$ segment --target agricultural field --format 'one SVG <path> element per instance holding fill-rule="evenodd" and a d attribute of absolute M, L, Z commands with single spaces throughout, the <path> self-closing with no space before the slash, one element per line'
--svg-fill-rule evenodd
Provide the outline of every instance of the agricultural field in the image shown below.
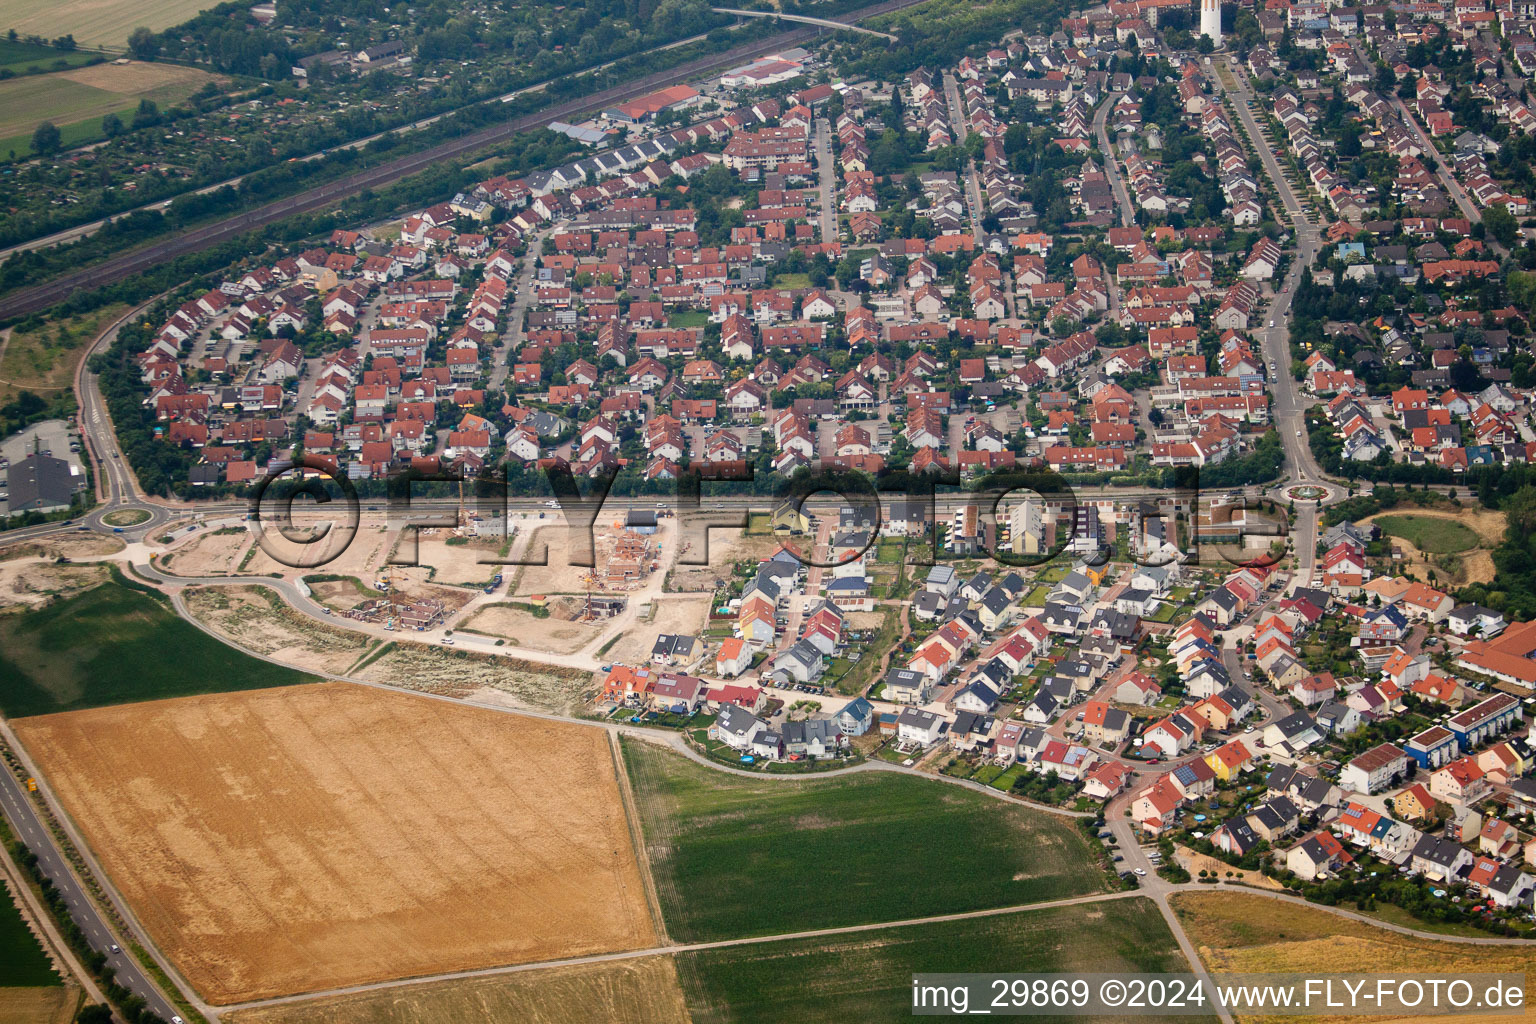
<path fill-rule="evenodd" d="M 874 772 L 802 782 L 745 779 L 710 770 L 669 751 L 626 740 L 624 750 L 669 935 L 683 943 L 886 921 L 1050 900 L 1103 891 L 1106 883 L 1082 834 L 1068 820 L 947 785 L 908 776 Z"/>
<path fill-rule="evenodd" d="M 1419 974 L 1443 975 L 1468 972 L 1524 972 L 1536 978 L 1536 948 L 1519 945 L 1475 946 L 1429 940 L 1405 935 L 1331 914 L 1323 910 L 1235 892 L 1176 894 L 1169 900 L 1205 965 L 1215 973 L 1261 972 Z M 1510 1016 L 1474 1015 L 1456 1017 L 1457 1021 L 1482 1022 L 1509 1021 Z M 1532 1018 L 1531 999 L 1536 992 L 1527 981 L 1525 1020 Z M 1381 1020 L 1367 1017 L 1336 1017 L 1329 1020 Z M 1239 1017 L 1241 1022 L 1283 1018 Z"/>
<path fill-rule="evenodd" d="M 21 390 L 30 390 L 46 400 L 71 389 L 75 370 L 99 332 L 128 308 L 121 304 L 114 304 L 86 314 L 44 322 L 28 321 L 0 332 L 0 406 L 10 402 Z M 51 76 L 16 80 L 46 82 Z M 4 90 L 9 83 L 0 83 L 0 97 L 4 97 Z M 0 154 L 8 148 L 0 144 Z"/>
<path fill-rule="evenodd" d="M 163 602 L 131 584 L 115 581 L 23 614 L 0 617 L 0 709 L 10 718 L 212 692 L 263 688 L 313 682 L 315 677 L 240 654 L 177 616 Z"/>
<path fill-rule="evenodd" d="M 63 1024 L 71 1019 L 79 1002 L 79 990 L 72 986 L 66 986 L 38 939 L 25 919 L 6 883 L 0 881 L 0 1024 Z"/>
<path fill-rule="evenodd" d="M 653 955 L 612 963 L 545 968 L 495 976 L 400 987 L 380 992 L 366 992 L 225 1014 L 223 1019 L 231 1024 L 458 1024 L 469 1021 L 504 1021 L 522 1024 L 567 1024 L 572 1021 L 601 1021 L 607 1024 L 690 1024 L 673 958 Z"/>
<path fill-rule="evenodd" d="M 1132 897 L 1081 906 L 1017 912 L 993 917 L 866 931 L 836 937 L 745 945 L 678 955 L 678 969 L 694 1024 L 855 1024 L 910 1019 L 912 976 L 917 973 L 982 972 L 1168 972 L 1188 969 L 1157 907 L 1148 898 Z M 821 902 L 823 911 L 838 900 L 837 889 L 830 886 Z"/>
<path fill-rule="evenodd" d="M 194 68 L 167 64 L 132 62 L 125 65 L 106 63 L 57 71 L 42 75 L 25 75 L 0 82 L 0 154 L 29 155 L 32 135 L 39 123 L 50 122 L 59 127 L 65 147 L 102 137 L 101 120 L 106 114 L 115 114 L 128 125 L 142 100 L 148 99 L 164 110 L 190 96 L 206 82 L 216 80 L 216 76 Z"/>
<path fill-rule="evenodd" d="M 605 732 L 587 726 L 540 720 L 351 684 L 326 684 L 204 696 L 17 720 L 13 727 L 150 935 L 208 1002 L 221 1004 L 407 977 L 648 947 L 656 943 L 654 920 L 622 801 L 615 753 Z"/>
<path fill-rule="evenodd" d="M 23 35 L 36 34 L 49 37 L 70 32 L 81 45 L 107 47 L 121 51 L 134 27 L 144 26 L 158 31 L 184 22 L 212 5 L 202 0 L 13 0 L 8 9 L 7 28 L 14 28 Z"/>
<path fill-rule="evenodd" d="M 0 37 L 0 69 L 8 70 L 15 75 L 42 73 L 58 67 L 61 62 L 70 67 L 83 65 L 93 59 L 96 55 L 80 51 L 66 52 L 47 45 L 39 45 Z"/>

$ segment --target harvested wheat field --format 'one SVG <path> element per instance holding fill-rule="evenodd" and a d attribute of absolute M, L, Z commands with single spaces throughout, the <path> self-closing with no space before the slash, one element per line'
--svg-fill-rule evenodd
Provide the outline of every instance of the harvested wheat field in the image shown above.
<path fill-rule="evenodd" d="M 81 991 L 73 986 L 54 986 L 50 987 L 0 987 L 0 1024 L 69 1024 L 74 1018 L 81 1001 Z"/>
<path fill-rule="evenodd" d="M 1536 948 L 1521 945 L 1473 946 L 1416 938 L 1341 917 L 1319 909 L 1230 891 L 1217 893 L 1178 893 L 1169 900 L 1205 965 L 1215 973 L 1279 973 L 1318 974 L 1359 973 L 1426 976 L 1473 972 L 1536 972 Z M 1473 1015 L 1453 1017 L 1456 1021 L 1489 1024 L 1500 1021 L 1536 1019 L 1528 983 L 1525 1012 L 1518 1016 Z M 1239 1022 L 1295 1020 L 1299 1018 L 1239 1015 Z M 1328 1017 L 1329 1021 L 1387 1021 L 1393 1018 L 1363 1017 Z"/>
<path fill-rule="evenodd" d="M 520 1024 L 567 1024 L 574 1021 L 591 1021 L 606 1024 L 687 1024 L 690 1020 L 672 957 L 654 956 L 613 963 L 546 968 L 478 978 L 414 985 L 229 1013 L 223 1018 L 231 1024 L 460 1024 L 472 1021 L 516 1022 Z"/>
<path fill-rule="evenodd" d="M 645 947 L 656 939 L 606 733 L 586 726 L 539 720 L 341 682 L 153 702 L 16 720 L 14 728 L 151 936 L 207 1001 L 217 1004 L 407 977 Z"/>
<path fill-rule="evenodd" d="M 1378 520 L 1408 517 L 1415 519 L 1445 519 L 1469 528 L 1479 536 L 1479 546 L 1453 555 L 1443 555 L 1420 551 L 1413 543 L 1401 537 L 1389 536 L 1387 540 L 1402 551 L 1404 556 L 1400 569 L 1424 580 L 1432 570 L 1442 586 L 1449 587 L 1491 582 L 1496 574 L 1491 552 L 1502 542 L 1506 528 L 1505 513 L 1475 505 L 1458 510 L 1405 505 L 1361 520 L 1361 524 L 1374 523 Z"/>

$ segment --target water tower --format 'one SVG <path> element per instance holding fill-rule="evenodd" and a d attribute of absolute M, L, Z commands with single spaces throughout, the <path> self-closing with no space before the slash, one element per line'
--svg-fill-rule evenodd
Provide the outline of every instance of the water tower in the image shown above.
<path fill-rule="evenodd" d="M 1215 47 L 1220 47 L 1222 41 L 1220 0 L 1200 0 L 1200 35 L 1209 36 Z"/>

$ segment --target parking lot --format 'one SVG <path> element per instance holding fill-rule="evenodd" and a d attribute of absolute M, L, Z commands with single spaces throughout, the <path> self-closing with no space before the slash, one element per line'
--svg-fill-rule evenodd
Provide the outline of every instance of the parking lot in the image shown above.
<path fill-rule="evenodd" d="M 76 473 L 84 474 L 80 452 L 71 449 L 71 445 L 79 448 L 79 438 L 65 420 L 42 421 L 0 442 L 0 517 L 8 514 L 8 476 L 9 466 L 35 453 L 48 454 L 68 461 Z"/>

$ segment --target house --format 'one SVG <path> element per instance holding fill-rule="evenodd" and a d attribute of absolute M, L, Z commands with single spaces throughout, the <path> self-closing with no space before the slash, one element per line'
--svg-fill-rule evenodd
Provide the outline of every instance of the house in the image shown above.
<path fill-rule="evenodd" d="M 1286 867 L 1304 880 L 1313 880 L 1348 863 L 1353 859 L 1334 835 L 1325 831 L 1319 831 L 1301 841 L 1286 854 Z"/>
<path fill-rule="evenodd" d="M 1253 755 L 1242 740 L 1234 738 L 1205 756 L 1205 760 L 1219 781 L 1230 782 L 1252 762 Z"/>
<path fill-rule="evenodd" d="M 733 704 L 726 704 L 721 707 L 717 720 L 709 728 L 709 736 L 740 752 L 750 752 L 758 739 L 771 733 L 768 724 L 749 711 Z"/>
<path fill-rule="evenodd" d="M 897 739 L 900 744 L 910 747 L 926 748 L 938 741 L 948 730 L 949 724 L 947 720 L 931 711 L 909 708 L 902 710 L 897 719 Z"/>
<path fill-rule="evenodd" d="M 874 726 L 874 710 L 870 702 L 860 696 L 846 705 L 832 717 L 842 734 L 849 737 L 863 735 Z"/>
<path fill-rule="evenodd" d="M 1407 773 L 1408 756 L 1401 748 L 1389 743 L 1382 743 L 1357 756 L 1346 764 L 1339 776 L 1340 785 L 1355 792 L 1367 794 L 1374 794 L 1390 787 L 1396 780 Z"/>
<path fill-rule="evenodd" d="M 932 680 L 925 674 L 908 669 L 895 669 L 888 674 L 885 681 L 885 699 L 893 703 L 904 704 L 923 704 L 929 701 L 932 691 Z"/>
<path fill-rule="evenodd" d="M 716 657 L 716 674 L 722 678 L 731 678 L 741 675 L 752 663 L 752 650 L 741 637 L 729 637 L 723 641 Z"/>

